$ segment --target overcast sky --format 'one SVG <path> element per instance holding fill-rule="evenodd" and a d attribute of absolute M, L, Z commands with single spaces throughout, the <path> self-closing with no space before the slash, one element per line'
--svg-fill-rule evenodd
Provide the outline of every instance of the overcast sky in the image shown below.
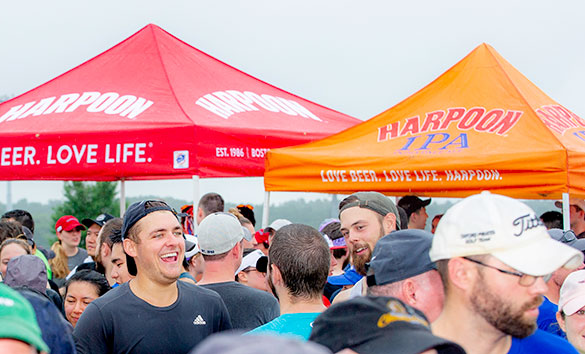
<path fill-rule="evenodd" d="M 435 0 L 423 1 L 329 1 L 309 0 L 279 1 L 270 0 L 220 1 L 81 1 L 54 1 L 4 1 L 0 13 L 0 95 L 16 95 L 26 92 L 108 49 L 150 23 L 154 23 L 195 47 L 254 76 L 307 99 L 364 120 L 393 106 L 430 82 L 483 42 L 490 44 L 513 65 L 551 97 L 585 119 L 585 66 L 585 20 L 585 1 L 533 1 L 493 0 L 488 2 Z M 218 191 L 229 201 L 261 203 L 264 196 L 262 178 L 202 180 L 201 192 Z M 152 194 L 188 199 L 193 195 L 191 181 L 127 182 L 127 196 Z M 23 198 L 36 201 L 62 198 L 62 182 L 13 182 L 13 201 Z M 273 193 L 272 201 L 277 202 L 306 195 L 297 193 Z M 0 182 L 0 202 L 6 203 L 6 182 Z"/>

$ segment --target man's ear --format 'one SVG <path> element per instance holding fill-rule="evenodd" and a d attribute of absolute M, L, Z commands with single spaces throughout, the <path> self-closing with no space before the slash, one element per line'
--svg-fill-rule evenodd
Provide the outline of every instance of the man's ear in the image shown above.
<path fill-rule="evenodd" d="M 416 295 L 416 286 L 415 282 L 410 279 L 406 279 L 402 284 L 401 290 L 404 302 L 411 306 L 416 307 L 417 302 Z"/>
<path fill-rule="evenodd" d="M 247 277 L 247 273 L 243 271 L 240 271 L 237 275 L 239 280 L 244 281 L 242 282 L 246 282 L 248 281 Z"/>
<path fill-rule="evenodd" d="M 383 221 L 383 225 L 384 234 L 386 235 L 390 233 L 391 232 L 396 230 L 396 215 L 392 213 L 388 213 L 384 216 Z"/>
<path fill-rule="evenodd" d="M 111 250 L 110 246 L 106 243 L 105 242 L 101 245 L 100 250 L 102 260 L 103 259 L 111 254 Z"/>
<path fill-rule="evenodd" d="M 284 286 L 282 275 L 279 268 L 274 264 L 271 264 L 271 270 L 272 280 L 273 284 L 277 284 L 281 286 Z"/>
<path fill-rule="evenodd" d="M 473 263 L 468 261 L 461 257 L 457 257 L 449 260 L 447 264 L 449 282 L 455 287 L 463 291 L 468 291 L 475 284 L 475 280 L 478 275 Z"/>
<path fill-rule="evenodd" d="M 136 257 L 137 253 L 136 250 L 136 246 L 135 242 L 130 239 L 125 239 L 124 238 L 123 243 L 124 252 L 128 255 L 132 257 Z"/>
<path fill-rule="evenodd" d="M 556 318 L 560 328 L 561 328 L 563 332 L 566 332 L 565 320 L 563 318 L 560 311 L 559 310 L 556 314 Z"/>
<path fill-rule="evenodd" d="M 236 258 L 238 258 L 239 254 L 242 252 L 242 246 L 241 242 L 237 242 L 234 246 L 231 251 L 232 255 Z"/>

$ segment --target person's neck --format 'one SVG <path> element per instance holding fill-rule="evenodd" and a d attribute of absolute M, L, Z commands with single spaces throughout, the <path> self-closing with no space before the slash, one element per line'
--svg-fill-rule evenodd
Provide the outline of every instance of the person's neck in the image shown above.
<path fill-rule="evenodd" d="M 76 246 L 67 245 L 63 243 L 62 242 L 62 247 L 67 257 L 71 257 L 76 255 L 78 251 L 78 247 Z"/>
<path fill-rule="evenodd" d="M 175 303 L 178 297 L 178 288 L 177 281 L 167 284 L 162 284 L 154 282 L 151 280 L 140 276 L 140 271 L 134 279 L 129 281 L 129 285 L 132 292 L 138 297 L 153 306 L 160 307 L 166 307 Z"/>
<path fill-rule="evenodd" d="M 548 289 L 547 291 L 544 295 L 549 301 L 556 305 L 559 301 L 560 295 L 560 286 L 556 284 L 554 280 L 552 279 L 546 284 L 548 285 Z"/>
<path fill-rule="evenodd" d="M 579 223 L 571 227 L 571 229 L 577 236 L 581 234 L 581 233 L 585 231 L 585 222 L 581 222 L 583 223 Z"/>
<path fill-rule="evenodd" d="M 335 266 L 333 270 L 333 274 L 334 276 L 344 274 L 343 267 L 343 263 L 340 259 L 338 262 L 339 262 L 338 265 Z"/>
<path fill-rule="evenodd" d="M 512 337 L 503 333 L 495 328 L 481 317 L 474 313 L 469 308 L 469 304 L 462 301 L 446 301 L 443 311 L 437 320 L 431 324 L 433 334 L 455 342 L 462 346 L 467 354 L 504 354 L 508 352 L 511 346 Z"/>
<path fill-rule="evenodd" d="M 318 313 L 323 312 L 326 308 L 323 303 L 322 296 L 306 299 L 308 298 L 303 298 L 291 297 L 286 289 L 277 290 L 278 295 L 279 294 L 280 312 L 281 315 L 287 314 L 298 313 Z"/>
<path fill-rule="evenodd" d="M 235 270 L 230 262 L 216 261 L 211 262 L 207 261 L 205 264 L 205 269 L 203 275 L 201 279 L 198 283 L 200 285 L 235 281 L 235 276 L 234 274 Z"/>

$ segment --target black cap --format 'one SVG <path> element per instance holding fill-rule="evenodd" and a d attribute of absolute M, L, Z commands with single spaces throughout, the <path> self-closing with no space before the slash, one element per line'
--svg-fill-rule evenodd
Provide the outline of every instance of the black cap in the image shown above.
<path fill-rule="evenodd" d="M 268 257 L 266 256 L 262 256 L 257 260 L 256 267 L 257 271 L 262 272 L 260 273 L 265 273 L 267 272 L 268 264 Z"/>
<path fill-rule="evenodd" d="M 408 216 L 415 212 L 421 208 L 428 206 L 431 202 L 431 198 L 427 199 L 428 200 L 423 200 L 416 196 L 412 195 L 402 197 L 398 202 L 398 205 L 405 210 Z"/>
<path fill-rule="evenodd" d="M 143 201 L 137 202 L 129 206 L 124 215 L 122 229 L 122 241 L 126 238 L 129 230 L 140 220 L 149 214 L 156 211 L 170 211 L 176 216 L 175 211 L 163 201 L 155 200 L 147 200 Z M 127 264 L 128 271 L 130 275 L 137 276 L 137 271 L 136 265 L 134 258 L 126 254 Z M 147 209 L 146 206 L 150 202 L 159 202 L 165 205 L 153 206 Z"/>
<path fill-rule="evenodd" d="M 114 218 L 115 217 L 107 213 L 103 213 L 99 215 L 94 219 L 90 219 L 90 218 L 83 219 L 81 223 L 88 228 L 92 226 L 93 224 L 97 224 L 98 226 L 103 227 L 106 222 Z"/>
<path fill-rule="evenodd" d="M 391 354 L 417 354 L 434 348 L 440 354 L 465 354 L 464 350 L 457 344 L 433 335 L 429 327 L 429 322 L 423 313 L 397 299 L 388 297 L 358 297 L 332 306 L 315 319 L 309 340 L 316 342 L 327 347 L 335 353 L 345 348 L 349 348 L 361 354 L 376 354 L 380 353 Z"/>
<path fill-rule="evenodd" d="M 424 230 L 412 229 L 407 229 L 393 232 L 383 237 L 376 243 L 369 266 L 367 281 L 368 286 L 381 285 L 392 283 L 416 276 L 436 268 L 435 263 L 430 260 L 429 253 L 432 243 L 432 234 Z"/>

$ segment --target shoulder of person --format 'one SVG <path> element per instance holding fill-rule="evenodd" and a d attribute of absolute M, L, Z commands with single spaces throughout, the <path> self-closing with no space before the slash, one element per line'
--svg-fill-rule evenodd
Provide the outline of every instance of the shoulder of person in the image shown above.
<path fill-rule="evenodd" d="M 130 292 L 128 283 L 126 283 L 111 289 L 103 295 L 91 302 L 88 306 L 92 304 L 100 310 L 111 307 L 115 308 L 118 306 L 125 306 L 126 301 Z"/>
<path fill-rule="evenodd" d="M 189 294 L 193 294 L 197 296 L 207 296 L 211 298 L 217 298 L 221 300 L 221 298 L 219 294 L 211 289 L 207 288 L 204 286 L 192 284 L 180 281 L 177 281 L 179 287 L 181 291 L 187 292 Z"/>
<path fill-rule="evenodd" d="M 351 289 L 347 289 L 339 292 L 334 298 L 331 304 L 333 305 L 334 304 L 340 303 L 350 299 L 351 291 Z"/>
<path fill-rule="evenodd" d="M 520 343 L 518 344 L 524 346 L 528 346 L 531 348 L 538 349 L 537 353 L 565 353 L 576 354 L 578 353 L 574 347 L 567 341 L 560 337 L 540 329 L 537 329 L 534 334 L 522 339 L 515 339 Z"/>

